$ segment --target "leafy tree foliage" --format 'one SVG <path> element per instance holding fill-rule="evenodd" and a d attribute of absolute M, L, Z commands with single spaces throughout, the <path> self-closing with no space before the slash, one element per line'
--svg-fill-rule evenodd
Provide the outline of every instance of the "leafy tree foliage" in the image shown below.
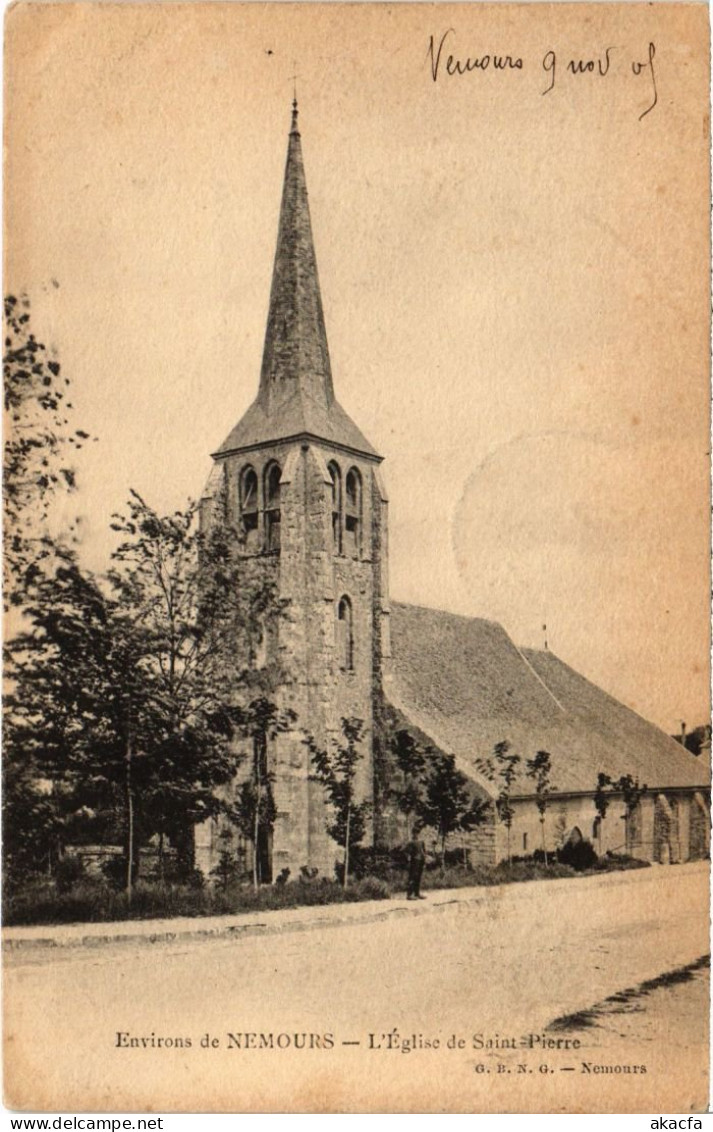
<path fill-rule="evenodd" d="M 264 587 L 244 578 L 228 532 L 220 527 L 205 538 L 196 530 L 194 509 L 161 517 L 134 493 L 126 516 L 116 518 L 115 527 L 126 537 L 115 553 L 112 572 L 103 584 L 82 571 L 72 553 L 62 550 L 53 571 L 38 578 L 27 606 L 23 631 L 9 646 L 11 693 L 8 700 L 7 733 L 11 765 L 29 767 L 33 776 L 52 781 L 56 813 L 64 822 L 81 812 L 118 814 L 126 849 L 127 887 L 135 876 L 138 846 L 153 834 L 158 836 L 160 868 L 166 838 L 179 848 L 186 872 L 192 869 L 193 827 L 222 808 L 215 790 L 233 778 L 240 760 L 233 741 L 251 687 L 249 658 L 251 642 L 262 632 L 271 597 Z"/>
<path fill-rule="evenodd" d="M 534 757 L 526 762 L 526 774 L 534 780 L 536 803 L 540 815 L 542 846 L 545 865 L 548 863 L 547 858 L 545 828 L 546 814 L 549 803 L 549 797 L 553 790 L 551 782 L 551 756 L 547 751 L 541 750 Z"/>
<path fill-rule="evenodd" d="M 682 737 L 680 733 L 672 736 L 677 742 L 682 743 L 684 747 L 696 756 L 700 755 L 702 749 L 705 744 L 710 744 L 711 736 L 711 724 L 703 724 L 693 728 Z"/>
<path fill-rule="evenodd" d="M 640 786 L 638 780 L 627 774 L 620 777 L 613 787 L 622 794 L 625 808 L 624 818 L 625 824 L 625 839 L 627 854 L 631 849 L 632 833 L 631 828 L 633 815 L 637 809 L 641 799 L 646 793 L 648 789 L 646 785 Z"/>
<path fill-rule="evenodd" d="M 595 807 L 600 818 L 604 821 L 608 808 L 610 799 L 612 780 L 610 776 L 599 771 L 594 796 Z"/>
<path fill-rule="evenodd" d="M 625 809 L 623 817 L 625 824 L 625 842 L 627 854 L 631 848 L 631 819 L 647 789 L 646 783 L 642 787 L 636 778 L 628 773 L 615 780 L 603 772 L 599 772 L 594 797 L 595 807 L 602 822 L 606 816 L 612 796 L 621 795 Z"/>
<path fill-rule="evenodd" d="M 504 740 L 495 744 L 492 757 L 477 760 L 476 766 L 490 782 L 496 785 L 498 792 L 495 805 L 499 820 L 505 825 L 507 833 L 507 848 L 508 864 L 512 861 L 511 848 L 511 831 L 514 814 L 511 802 L 512 787 L 517 775 L 517 769 L 520 763 L 520 756 L 512 752 L 510 741 Z"/>
<path fill-rule="evenodd" d="M 336 743 L 333 750 L 326 750 L 319 747 L 311 736 L 306 740 L 314 770 L 311 777 L 322 785 L 332 809 L 332 818 L 328 821 L 327 830 L 330 836 L 344 851 L 343 886 L 348 886 L 351 853 L 361 842 L 366 834 L 367 822 L 371 809 L 370 801 L 356 799 L 356 783 L 357 767 L 363 756 L 360 746 L 364 736 L 364 723 L 360 719 L 349 717 L 341 720 L 342 741 Z"/>
<path fill-rule="evenodd" d="M 253 845 L 253 883 L 255 888 L 272 878 L 262 875 L 262 842 L 271 836 L 277 812 L 273 795 L 274 773 L 269 768 L 268 752 L 270 743 L 292 726 L 297 717 L 293 711 L 280 712 L 273 702 L 262 696 L 250 702 L 246 709 L 239 711 L 236 720 L 237 732 L 251 743 L 250 769 L 249 776 L 238 786 L 234 802 L 226 806 L 226 813 L 229 819 Z"/>
<path fill-rule="evenodd" d="M 422 810 L 424 802 L 425 779 L 428 751 L 405 729 L 399 729 L 392 735 L 390 745 L 395 765 L 399 772 L 402 780 L 400 784 L 391 787 L 391 794 L 399 809 L 406 817 L 407 833 L 410 838 L 414 819 Z"/>
<path fill-rule="evenodd" d="M 21 633 L 8 645 L 7 673 L 10 679 L 5 715 L 5 781 L 8 824 L 5 829 L 5 844 L 14 837 L 14 825 L 23 819 L 23 792 L 31 791 L 44 807 L 50 804 L 57 841 L 57 852 L 61 852 L 66 821 L 82 809 L 116 805 L 113 789 L 122 780 L 124 715 L 121 697 L 125 679 L 121 644 L 113 634 L 111 605 L 93 579 L 83 573 L 70 551 L 61 551 L 52 572 L 39 574 L 27 605 Z M 52 793 L 48 802 L 47 786 L 52 783 Z"/>
<path fill-rule="evenodd" d="M 425 784 L 424 798 L 418 809 L 418 815 L 422 823 L 434 829 L 440 844 L 441 867 L 445 868 L 446 843 L 449 836 L 459 831 L 470 831 L 487 820 L 488 804 L 473 796 L 467 777 L 457 769 L 454 756 L 433 751 L 427 761 L 425 771 Z"/>
<path fill-rule="evenodd" d="M 3 462 L 5 552 L 4 561 L 5 606 L 22 604 L 27 590 L 35 581 L 44 561 L 53 555 L 53 542 L 47 533 L 46 520 L 51 500 L 58 489 L 75 490 L 75 473 L 67 459 L 70 451 L 80 449 L 90 437 L 84 430 L 70 428 L 68 412 L 72 407 L 67 398 L 69 379 L 62 375 L 60 363 L 52 357 L 45 344 L 37 339 L 30 326 L 30 304 L 27 296 L 7 295 L 4 300 L 5 332 L 3 361 L 5 428 Z"/>
<path fill-rule="evenodd" d="M 40 784 L 21 761 L 13 759 L 6 754 L 4 758 L 2 808 L 3 834 L 3 890 L 5 895 L 10 895 L 32 875 L 40 873 L 50 874 L 56 866 L 61 845 L 62 826 L 50 790 L 49 783 Z"/>
<path fill-rule="evenodd" d="M 127 537 L 114 553 L 115 568 L 109 577 L 120 608 L 130 620 L 142 647 L 141 673 L 148 676 L 152 687 L 151 762 L 156 771 L 150 788 L 142 791 L 142 805 L 149 827 L 159 835 L 159 859 L 165 837 L 184 850 L 187 868 L 192 868 L 193 826 L 218 812 L 215 787 L 229 780 L 238 769 L 232 739 L 244 716 L 239 690 L 246 696 L 255 675 L 250 663 L 253 644 L 261 632 L 274 595 L 268 584 L 246 579 L 244 563 L 236 554 L 237 534 L 226 522 L 215 522 L 205 535 L 197 527 L 194 507 L 161 517 L 137 494 L 132 492 L 126 517 L 116 516 L 113 526 Z"/>
<path fill-rule="evenodd" d="M 594 803 L 599 819 L 598 833 L 599 849 L 601 855 L 602 837 L 602 824 L 607 814 L 610 798 L 610 791 L 612 780 L 610 776 L 602 772 L 598 772 L 597 783 L 594 795 Z"/>

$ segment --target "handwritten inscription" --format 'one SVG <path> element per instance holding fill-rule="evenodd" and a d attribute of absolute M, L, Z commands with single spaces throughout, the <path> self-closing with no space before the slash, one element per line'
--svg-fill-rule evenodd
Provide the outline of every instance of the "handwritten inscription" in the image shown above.
<path fill-rule="evenodd" d="M 544 73 L 546 85 L 539 93 L 548 95 L 562 86 L 561 74 L 582 81 L 589 75 L 596 81 L 602 81 L 623 68 L 636 79 L 642 79 L 647 87 L 648 104 L 639 115 L 640 122 L 658 105 L 658 93 L 655 63 L 656 49 L 654 42 L 649 42 L 644 52 L 633 57 L 625 48 L 615 45 L 607 45 L 589 55 L 576 57 L 566 55 L 548 47 L 536 65 L 514 51 L 486 51 L 482 53 L 456 53 L 455 29 L 449 28 L 439 36 L 430 35 L 427 52 L 432 82 L 436 83 L 440 81 L 493 71 L 503 75 L 537 68 Z"/>
<path fill-rule="evenodd" d="M 459 58 L 451 54 L 444 55 L 444 47 L 447 39 L 455 34 L 454 29 L 450 28 L 440 38 L 437 47 L 434 36 L 430 37 L 428 52 L 430 59 L 432 79 L 437 82 L 442 65 L 448 76 L 463 75 L 476 70 L 485 71 L 492 65 L 494 70 L 523 70 L 523 61 L 521 57 L 508 54 L 492 54 L 485 53 L 479 56 L 468 56 Z"/>

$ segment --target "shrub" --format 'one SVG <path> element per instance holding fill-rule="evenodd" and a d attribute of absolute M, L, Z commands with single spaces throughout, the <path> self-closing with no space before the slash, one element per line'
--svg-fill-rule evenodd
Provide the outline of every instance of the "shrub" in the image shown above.
<path fill-rule="evenodd" d="M 604 856 L 598 859 L 593 867 L 595 871 L 623 871 L 650 867 L 650 862 L 623 854 L 619 854 L 608 851 Z"/>
<path fill-rule="evenodd" d="M 70 892 L 59 892 L 56 885 L 46 882 L 28 888 L 23 894 L 7 898 L 5 902 L 5 921 L 7 925 L 50 924 L 215 915 L 390 898 L 390 887 L 381 878 L 366 876 L 350 884 L 346 890 L 334 882 L 323 878 L 306 883 L 300 880 L 265 886 L 255 891 L 251 885 L 231 882 L 220 888 L 200 887 L 185 885 L 160 885 L 143 880 L 135 884 L 130 904 L 126 891 L 118 891 L 104 881 L 82 877 Z"/>
<path fill-rule="evenodd" d="M 220 852 L 218 864 L 211 870 L 210 875 L 218 886 L 223 889 L 227 888 L 231 881 L 236 880 L 238 873 L 238 864 L 234 853 L 225 849 Z"/>
<path fill-rule="evenodd" d="M 470 857 L 469 850 L 462 847 L 446 849 L 444 856 L 445 868 L 463 868 L 468 869 L 470 866 Z M 438 860 L 436 863 L 441 864 Z"/>
<path fill-rule="evenodd" d="M 120 891 L 105 880 L 83 875 L 74 880 L 70 890 L 60 891 L 60 886 L 44 877 L 28 882 L 21 892 L 3 892 L 6 925 L 51 924 L 234 914 L 348 902 L 388 899 L 393 891 L 404 892 L 406 885 L 406 871 L 397 867 L 401 858 L 397 852 L 374 854 L 371 859 L 387 876 L 368 873 L 352 880 L 346 890 L 334 881 L 316 875 L 316 870 L 304 868 L 297 880 L 279 877 L 272 886 L 267 885 L 255 891 L 251 884 L 232 877 L 221 887 L 205 886 L 200 871 L 193 873 L 188 884 L 161 884 L 141 879 L 135 884 L 130 905 L 125 889 Z M 583 869 L 559 859 L 546 866 L 534 856 L 500 864 L 440 869 L 425 874 L 425 889 L 502 885 L 506 883 L 572 877 Z M 628 857 L 611 854 L 594 862 L 591 872 L 647 867 L 648 863 Z M 570 848 L 583 852 L 581 844 Z"/>
<path fill-rule="evenodd" d="M 104 876 L 112 887 L 118 890 L 126 886 L 127 870 L 127 862 L 126 857 L 122 854 L 118 854 L 107 857 L 101 864 L 101 871 Z"/>
<path fill-rule="evenodd" d="M 189 888 L 196 889 L 202 889 L 205 885 L 205 878 L 201 868 L 192 868 L 185 878 L 185 883 Z"/>
<path fill-rule="evenodd" d="M 561 864 L 569 865 L 573 869 L 578 872 L 593 868 L 597 865 L 598 858 L 591 841 L 585 839 L 577 842 L 567 841 L 558 851 L 558 859 Z"/>
<path fill-rule="evenodd" d="M 70 892 L 85 876 L 85 871 L 83 862 L 80 857 L 70 856 L 65 856 L 58 861 L 54 873 L 54 878 L 58 893 L 62 894 Z"/>
<path fill-rule="evenodd" d="M 575 869 L 567 862 L 556 861 L 545 866 L 543 861 L 531 860 L 517 861 L 508 866 L 507 862 L 503 862 L 498 866 L 498 870 L 506 881 L 521 882 L 544 879 L 559 879 L 575 875 Z"/>
<path fill-rule="evenodd" d="M 392 893 L 388 883 L 381 878 L 376 876 L 365 876 L 354 883 L 351 887 L 351 898 L 354 900 L 375 900 L 388 899 Z"/>

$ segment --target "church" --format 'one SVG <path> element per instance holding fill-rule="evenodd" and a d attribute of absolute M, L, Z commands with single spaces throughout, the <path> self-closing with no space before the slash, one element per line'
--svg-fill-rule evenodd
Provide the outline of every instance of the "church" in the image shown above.
<path fill-rule="evenodd" d="M 429 746 L 453 756 L 482 799 L 494 799 L 494 788 L 477 769 L 498 742 L 508 741 L 524 762 L 541 750 L 550 752 L 552 790 L 547 813 L 547 849 L 553 849 L 566 838 L 591 839 L 598 852 L 625 851 L 624 800 L 615 793 L 603 820 L 593 800 L 598 773 L 636 778 L 648 788 L 629 821 L 628 847 L 634 855 L 666 864 L 708 855 L 710 754 L 697 756 L 574 671 L 548 650 L 519 649 L 500 624 L 390 601 L 388 582 L 388 500 L 379 455 L 335 397 L 311 225 L 296 99 L 293 104 L 263 356 L 257 397 L 213 457 L 213 469 L 200 504 L 203 529 L 214 521 L 219 498 L 242 533 L 240 550 L 276 588 L 283 614 L 264 645 L 285 675 L 276 697 L 279 709 L 293 711 L 296 725 L 271 743 L 268 766 L 274 777 L 275 822 L 258 844 L 263 879 L 271 880 L 287 868 L 294 878 L 304 866 L 331 878 L 340 851 L 326 832 L 327 813 L 322 786 L 311 779 L 306 732 L 324 749 L 339 739 L 341 719 L 354 716 L 364 722 L 363 754 L 357 775 L 357 796 L 373 803 L 373 838 L 384 847 L 404 840 L 404 830 L 388 801 L 389 764 L 382 740 L 384 726 L 406 729 Z M 514 854 L 529 854 L 541 844 L 541 828 L 532 781 L 521 774 L 512 787 L 511 849 Z M 491 806 L 491 820 L 464 837 L 472 861 L 495 864 L 506 855 L 506 832 Z M 207 822 L 196 830 L 196 863 L 207 875 L 217 862 L 221 844 L 218 823 Z"/>

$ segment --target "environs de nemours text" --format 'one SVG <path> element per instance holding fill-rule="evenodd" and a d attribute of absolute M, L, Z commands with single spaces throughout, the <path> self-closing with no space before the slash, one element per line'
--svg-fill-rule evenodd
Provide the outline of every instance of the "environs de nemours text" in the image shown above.
<path fill-rule="evenodd" d="M 431 1050 L 462 1050 L 491 1051 L 496 1050 L 577 1051 L 584 1045 L 579 1038 L 555 1036 L 544 1033 L 532 1033 L 516 1036 L 477 1032 L 466 1036 L 454 1034 L 444 1036 L 419 1033 L 401 1033 L 397 1027 L 383 1032 L 370 1032 L 363 1038 L 339 1039 L 333 1032 L 266 1032 L 238 1031 L 228 1032 L 222 1037 L 205 1033 L 199 1039 L 189 1036 L 139 1035 L 117 1030 L 114 1043 L 117 1048 L 130 1049 L 189 1049 L 196 1046 L 206 1049 L 225 1048 L 239 1050 L 330 1050 L 338 1046 L 360 1046 L 366 1050 L 398 1051 L 402 1053 Z"/>
<path fill-rule="evenodd" d="M 479 1032 L 466 1035 L 448 1034 L 401 1033 L 397 1027 L 388 1031 L 368 1033 L 362 1036 L 339 1037 L 333 1032 L 229 1031 L 219 1036 L 208 1032 L 198 1038 L 189 1036 L 137 1035 L 124 1031 L 116 1031 L 114 1045 L 125 1050 L 154 1050 L 239 1051 L 245 1053 L 309 1052 L 319 1054 L 349 1047 L 368 1056 L 390 1056 L 394 1053 L 431 1056 L 436 1055 L 452 1056 L 453 1051 L 465 1054 L 475 1051 L 487 1060 L 469 1060 L 469 1066 L 474 1075 L 578 1073 L 582 1074 L 643 1075 L 647 1073 L 646 1064 L 606 1063 L 591 1060 L 581 1052 L 584 1043 L 579 1038 L 556 1036 L 545 1033 L 528 1033 L 519 1037 Z M 555 1054 L 553 1061 L 547 1054 Z"/>

